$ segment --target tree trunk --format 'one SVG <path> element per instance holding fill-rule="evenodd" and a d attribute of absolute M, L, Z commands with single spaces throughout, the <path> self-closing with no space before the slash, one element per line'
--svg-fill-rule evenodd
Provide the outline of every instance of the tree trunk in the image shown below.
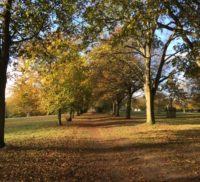
<path fill-rule="evenodd" d="M 4 70 L 1 63 L 0 68 L 0 148 L 4 147 L 5 145 L 4 136 L 5 120 L 5 97 L 6 81 L 6 71 L 4 67 Z M 1 62 L 2 64 L 2 60 L 0 60 Z"/>
<path fill-rule="evenodd" d="M 30 113 L 26 113 L 26 117 L 29 118 L 30 117 Z"/>
<path fill-rule="evenodd" d="M 121 102 L 117 101 L 116 108 L 116 116 L 119 117 L 120 115 L 120 103 Z"/>
<path fill-rule="evenodd" d="M 150 48 L 147 44 L 146 48 L 146 52 L 145 67 L 145 82 L 144 87 L 146 102 L 146 123 L 151 124 L 155 124 L 154 109 L 154 99 L 152 90 L 151 85 L 151 74 L 150 70 L 151 66 L 151 59 Z"/>
<path fill-rule="evenodd" d="M 80 110 L 80 114 L 81 116 L 84 112 L 82 108 Z"/>
<path fill-rule="evenodd" d="M 62 112 L 60 108 L 58 111 L 58 125 L 61 126 L 62 124 Z"/>
<path fill-rule="evenodd" d="M 0 49 L 0 148 L 4 147 L 5 145 L 4 137 L 5 119 L 5 95 L 7 76 L 7 68 L 9 60 L 9 53 L 11 41 L 10 38 L 10 32 L 9 28 L 10 26 L 11 14 L 12 0 L 6 0 L 4 4 L 6 5 L 5 10 L 5 12 L 3 12 L 3 30 L 2 43 L 2 47 L 0 47 L 1 51 Z"/>
<path fill-rule="evenodd" d="M 131 119 L 131 107 L 132 95 L 131 90 L 128 94 L 127 99 L 126 112 L 126 119 Z"/>
<path fill-rule="evenodd" d="M 182 112 L 185 113 L 186 113 L 186 105 L 183 101 L 182 103 Z"/>
<path fill-rule="evenodd" d="M 155 124 L 154 109 L 154 97 L 152 96 L 151 89 L 150 89 L 148 84 L 145 84 L 145 90 L 146 106 L 146 122 L 149 124 Z"/>
<path fill-rule="evenodd" d="M 116 113 L 116 102 L 113 102 L 113 108 L 112 115 L 114 115 L 115 117 Z"/>
<path fill-rule="evenodd" d="M 67 120 L 68 122 L 72 121 L 72 119 L 73 115 L 72 117 L 73 113 L 72 109 L 70 109 L 70 114 L 69 112 L 70 115 L 68 119 Z"/>

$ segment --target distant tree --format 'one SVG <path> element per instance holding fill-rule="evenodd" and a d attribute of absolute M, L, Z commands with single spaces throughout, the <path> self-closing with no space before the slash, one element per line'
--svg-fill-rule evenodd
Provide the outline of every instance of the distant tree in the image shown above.
<path fill-rule="evenodd" d="M 155 98 L 155 111 L 157 114 L 161 114 L 160 113 L 165 111 L 166 109 L 166 107 L 169 101 L 169 99 L 166 95 L 161 92 L 158 92 Z"/>
<path fill-rule="evenodd" d="M 23 78 L 19 78 L 16 80 L 14 85 L 11 91 L 11 95 L 8 99 L 7 97 L 7 103 L 6 107 L 8 112 L 10 116 L 26 116 L 44 113 L 44 112 L 40 107 L 40 100 L 39 93 L 38 95 L 39 90 L 34 84 L 31 79 L 26 80 L 24 76 Z"/>
<path fill-rule="evenodd" d="M 196 108 L 200 109 L 200 67 L 198 67 L 193 61 L 193 64 L 188 64 L 188 66 L 186 70 L 185 71 L 185 76 L 189 81 L 189 83 L 191 90 L 189 94 L 192 100 L 193 100 L 193 104 L 196 105 Z"/>
<path fill-rule="evenodd" d="M 188 100 L 188 95 L 186 91 L 184 89 L 184 85 L 177 81 L 179 80 L 175 79 L 177 78 L 171 77 L 167 80 L 165 88 L 168 93 L 169 96 L 169 100 L 171 100 L 171 102 L 174 102 L 175 101 L 181 105 L 183 112 L 185 112 Z M 172 103 L 170 104 L 172 105 Z"/>
<path fill-rule="evenodd" d="M 184 79 L 186 80 L 187 86 L 187 93 L 189 98 L 193 101 L 193 106 L 194 104 L 196 108 L 200 107 L 199 102 L 200 104 L 200 68 L 197 63 L 196 60 L 192 59 L 190 55 L 185 55 L 183 60 L 181 61 L 183 62 L 177 62 L 176 66 L 179 71 L 183 73 Z"/>
<path fill-rule="evenodd" d="M 117 116 L 119 116 L 119 110 L 123 99 L 126 98 L 127 102 L 126 114 L 126 118 L 130 120 L 131 114 L 131 106 L 133 93 L 137 92 L 141 89 L 143 85 L 142 70 L 142 64 L 131 54 L 122 54 L 126 49 L 120 46 L 114 46 L 110 42 L 104 43 L 91 51 L 90 55 L 93 77 L 95 85 L 94 93 L 97 97 L 105 97 L 113 102 L 113 113 Z"/>
<path fill-rule="evenodd" d="M 39 85 L 41 93 L 41 102 L 43 106 L 47 112 L 58 112 L 59 125 L 61 125 L 61 115 L 63 111 L 68 111 L 70 115 L 69 119 L 71 122 L 72 118 L 73 112 L 77 111 L 78 112 L 85 110 L 88 106 L 86 101 L 90 94 L 89 84 L 87 82 L 87 65 L 84 59 L 79 54 L 79 49 L 75 39 L 71 39 L 67 38 L 61 33 L 54 33 L 45 38 L 47 39 L 42 41 L 35 42 L 31 42 L 27 43 L 25 47 L 21 50 L 23 59 L 27 61 L 27 65 L 31 75 L 35 75 L 36 79 L 35 80 L 37 85 Z"/>

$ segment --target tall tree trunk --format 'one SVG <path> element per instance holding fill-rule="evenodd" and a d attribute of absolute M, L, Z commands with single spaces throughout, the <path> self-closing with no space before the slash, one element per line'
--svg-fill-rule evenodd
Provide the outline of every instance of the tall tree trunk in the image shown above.
<path fill-rule="evenodd" d="M 2 64 L 0 64 L 0 148 L 4 147 L 5 145 L 4 136 L 5 120 L 5 97 L 6 81 L 6 70 L 7 69 L 3 68 Z M 2 63 L 2 60 L 0 60 L 0 63 Z"/>
<path fill-rule="evenodd" d="M 6 4 L 5 10 L 3 14 L 3 32 L 2 41 L 2 47 L 0 47 L 1 51 L 0 52 L 0 148 L 4 147 L 5 146 L 4 135 L 5 129 L 4 131 L 5 125 L 5 106 L 6 108 L 5 99 L 5 93 L 7 77 L 7 68 L 9 60 L 9 53 L 11 41 L 10 38 L 10 29 L 9 31 L 11 16 L 11 12 L 12 0 L 9 0 L 5 1 L 5 6 Z"/>
<path fill-rule="evenodd" d="M 126 119 L 130 119 L 131 117 L 131 106 L 132 96 L 131 89 L 128 94 L 127 99 L 126 112 Z"/>
<path fill-rule="evenodd" d="M 117 101 L 116 108 L 116 116 L 119 117 L 120 115 L 120 103 L 121 102 Z"/>
<path fill-rule="evenodd" d="M 62 124 L 62 110 L 60 108 L 58 111 L 58 125 L 61 126 Z"/>
<path fill-rule="evenodd" d="M 145 82 L 144 87 L 146 102 L 146 122 L 149 124 L 155 124 L 154 109 L 154 103 L 153 99 L 154 99 L 152 90 L 151 85 L 151 74 L 150 70 L 151 64 L 151 56 L 150 51 L 151 51 L 149 46 L 147 44 L 146 48 L 146 52 L 145 65 Z"/>
<path fill-rule="evenodd" d="M 145 85 L 145 90 L 146 106 L 146 122 L 149 124 L 155 124 L 154 109 L 154 103 L 151 91 L 151 89 L 150 89 L 148 84 L 146 82 Z"/>

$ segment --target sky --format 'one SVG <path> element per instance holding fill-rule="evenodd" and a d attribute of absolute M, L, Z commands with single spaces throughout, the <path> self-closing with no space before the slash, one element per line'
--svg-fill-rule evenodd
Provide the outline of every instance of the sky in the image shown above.
<path fill-rule="evenodd" d="M 8 76 L 6 88 L 6 98 L 10 96 L 11 94 L 11 90 L 15 82 L 15 77 L 14 77 L 17 73 L 17 72 L 14 68 L 13 64 L 9 64 L 8 67 L 7 74 Z M 12 62 L 16 61 L 15 62 L 18 60 L 15 60 L 11 59 Z"/>

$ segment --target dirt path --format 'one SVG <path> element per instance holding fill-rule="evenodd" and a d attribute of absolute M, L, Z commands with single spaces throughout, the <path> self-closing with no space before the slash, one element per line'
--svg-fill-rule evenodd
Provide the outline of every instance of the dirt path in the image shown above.
<path fill-rule="evenodd" d="M 116 138 L 111 137 L 110 129 L 106 129 L 105 126 L 112 124 L 111 116 L 107 115 L 91 114 L 87 114 L 75 120 L 72 126 L 75 126 L 76 130 L 83 133 L 84 137 L 81 138 L 78 145 L 80 148 L 81 154 L 79 162 L 77 164 L 77 169 L 72 177 L 73 180 L 76 175 L 76 180 L 87 181 L 133 181 L 129 179 L 130 175 L 127 175 L 131 169 L 127 168 L 130 166 L 129 161 L 128 162 L 124 160 L 124 156 L 121 153 L 117 152 L 115 148 L 121 141 Z M 76 138 L 80 137 L 80 133 L 77 134 Z"/>
<path fill-rule="evenodd" d="M 179 163 L 181 159 L 177 153 L 184 156 L 187 152 L 187 146 L 170 143 L 172 138 L 168 141 L 163 142 L 163 140 L 169 140 L 165 138 L 160 141 L 155 141 L 151 136 L 145 136 L 148 132 L 148 127 L 146 132 L 140 129 L 145 127 L 139 119 L 135 124 L 133 121 L 128 121 L 121 118 L 114 118 L 108 115 L 90 114 L 85 115 L 77 118 L 72 125 L 79 133 L 77 133 L 77 138 L 83 133 L 82 137 L 76 140 L 79 140 L 80 154 L 80 158 L 77 164 L 77 169 L 71 177 L 74 179 L 74 175 L 77 181 L 153 181 L 200 181 L 200 177 L 198 171 L 199 170 L 198 165 L 200 161 L 196 161 L 195 171 L 189 171 L 191 166 L 190 159 L 187 160 L 189 161 L 184 167 Z M 159 132 L 159 139 L 162 138 L 161 134 Z M 148 141 L 145 141 L 145 137 L 147 137 Z M 138 138 L 138 136 L 143 138 Z M 156 136 L 154 136 L 156 140 Z"/>
<path fill-rule="evenodd" d="M 121 117 L 113 117 L 109 115 L 89 113 L 81 116 L 75 117 L 74 121 L 61 127 L 55 126 L 56 117 L 49 116 L 40 118 L 34 117 L 29 120 L 25 119 L 11 120 L 7 123 L 7 137 L 8 146 L 0 151 L 0 182 L 3 181 L 51 181 L 100 182 L 161 182 L 191 182 L 200 181 L 200 115 L 192 117 L 190 115 L 170 120 L 163 118 L 157 120 L 157 124 L 153 126 L 146 125 L 144 116 L 140 115 L 134 116 L 132 120 L 127 120 Z"/>

